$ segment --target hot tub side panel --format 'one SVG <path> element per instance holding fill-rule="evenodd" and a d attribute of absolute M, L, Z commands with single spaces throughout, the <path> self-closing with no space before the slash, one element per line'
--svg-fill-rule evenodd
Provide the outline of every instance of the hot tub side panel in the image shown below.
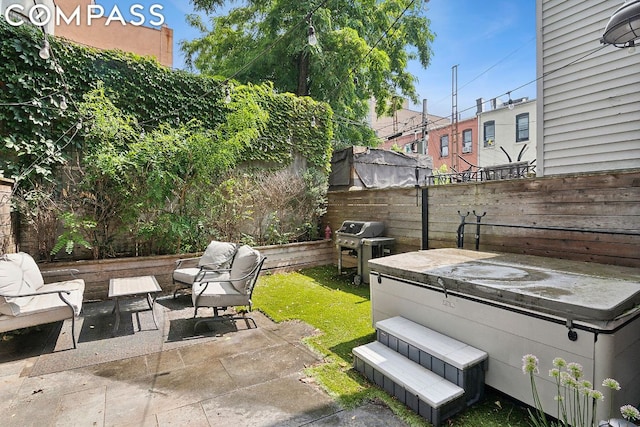
<path fill-rule="evenodd" d="M 629 362 L 640 343 L 639 321 L 634 322 L 614 335 L 600 334 L 596 331 L 577 330 L 577 340 L 573 341 L 568 338 L 569 330 L 563 319 L 511 307 L 472 296 L 447 292 L 439 288 L 388 276 L 379 276 L 373 271 L 370 278 L 370 283 L 373 323 L 394 316 L 401 316 L 483 350 L 489 354 L 489 362 L 485 380 L 486 384 L 528 404 L 533 405 L 529 380 L 522 372 L 522 355 L 533 354 L 540 359 L 540 372 L 537 376 L 537 386 L 545 409 L 550 415 L 555 416 L 556 403 L 553 398 L 556 392 L 556 385 L 548 375 L 554 357 L 562 357 L 569 362 L 579 362 L 584 368 L 585 378 L 599 386 L 604 378 L 611 376 L 617 379 L 630 394 L 616 396 L 615 402 L 622 401 L 622 397 L 637 397 L 637 386 L 630 382 L 635 379 L 636 384 L 640 366 Z M 625 345 L 618 343 L 623 339 L 628 341 Z"/>
<path fill-rule="evenodd" d="M 597 336 L 594 350 L 595 368 L 595 388 L 604 392 L 601 379 L 608 378 L 614 378 L 621 383 L 622 388 L 611 396 L 605 392 L 605 400 L 613 398 L 613 412 L 612 417 L 620 417 L 619 409 L 622 405 L 631 404 L 636 407 L 640 406 L 640 315 L 636 315 L 632 320 L 621 328 L 610 334 L 601 333 Z M 609 402 L 605 402 L 602 410 L 606 412 L 599 412 L 604 415 L 608 414 L 609 408 Z"/>

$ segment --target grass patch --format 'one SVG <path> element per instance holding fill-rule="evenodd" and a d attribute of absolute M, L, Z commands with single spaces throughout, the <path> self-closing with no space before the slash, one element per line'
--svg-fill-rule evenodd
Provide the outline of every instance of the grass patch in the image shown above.
<path fill-rule="evenodd" d="M 368 286 L 353 286 L 349 275 L 338 275 L 335 266 L 322 266 L 289 273 L 280 273 L 262 276 L 253 294 L 254 308 L 259 309 L 276 322 L 298 319 L 305 322 L 319 330 L 319 334 L 305 339 L 306 344 L 324 357 L 325 363 L 309 368 L 306 373 L 311 376 L 332 396 L 347 408 L 356 406 L 367 400 L 382 400 L 401 418 L 412 426 L 429 426 L 427 422 L 402 404 L 371 384 L 352 368 L 352 348 L 375 340 L 375 333 L 371 319 L 371 308 Z M 526 410 L 500 395 L 488 391 L 486 399 L 449 421 L 448 426 L 525 427 L 529 425 Z"/>

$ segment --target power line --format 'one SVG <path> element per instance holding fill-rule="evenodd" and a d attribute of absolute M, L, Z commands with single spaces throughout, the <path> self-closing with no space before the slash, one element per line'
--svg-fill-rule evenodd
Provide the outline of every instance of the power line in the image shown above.
<path fill-rule="evenodd" d="M 532 80 L 517 87 L 492 98 L 493 99 L 498 98 L 505 95 L 510 95 L 511 93 L 521 89 L 531 84 L 536 82 L 541 79 L 564 69 L 581 61 L 603 49 L 608 46 L 604 45 L 596 48 L 592 50 L 572 61 L 556 69 L 546 72 Z M 450 115 L 429 123 L 434 124 L 444 120 L 449 121 L 453 119 Z M 478 106 L 474 105 L 459 111 L 459 113 L 464 113 L 464 112 L 472 110 Z M 486 103 L 491 101 L 485 101 Z"/>
<path fill-rule="evenodd" d="M 62 134 L 53 144 L 54 146 L 68 134 L 71 130 L 75 130 L 68 141 L 61 147 L 55 150 L 60 153 L 71 143 L 82 127 L 82 119 L 79 119 Z M 36 168 L 38 163 L 46 156 L 51 154 L 44 152 L 35 160 L 21 173 L 16 177 L 14 185 L 12 191 L 12 197 L 17 190 L 19 182 L 21 181 Z"/>
<path fill-rule="evenodd" d="M 492 65 L 467 82 L 462 85 L 459 89 L 462 89 L 470 84 L 485 74 L 505 61 L 519 51 L 536 38 L 535 36 L 523 44 L 522 44 L 516 49 L 512 51 Z M 438 105 L 444 100 L 449 98 L 449 95 L 443 98 L 433 103 L 433 104 Z"/>

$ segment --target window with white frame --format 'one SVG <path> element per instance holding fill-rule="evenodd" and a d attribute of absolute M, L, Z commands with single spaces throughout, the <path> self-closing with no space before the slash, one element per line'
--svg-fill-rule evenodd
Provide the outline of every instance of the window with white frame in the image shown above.
<path fill-rule="evenodd" d="M 529 140 L 529 113 L 524 113 L 516 115 L 516 142 L 521 142 Z"/>
<path fill-rule="evenodd" d="M 447 157 L 449 154 L 449 136 L 447 135 L 442 135 L 440 138 L 440 143 L 441 157 Z"/>
<path fill-rule="evenodd" d="M 472 151 L 472 130 L 470 129 L 464 129 L 462 133 L 462 152 L 465 153 L 471 153 Z"/>
<path fill-rule="evenodd" d="M 484 147 L 493 147 L 495 144 L 495 121 L 488 121 L 483 123 L 483 131 L 484 143 Z"/>

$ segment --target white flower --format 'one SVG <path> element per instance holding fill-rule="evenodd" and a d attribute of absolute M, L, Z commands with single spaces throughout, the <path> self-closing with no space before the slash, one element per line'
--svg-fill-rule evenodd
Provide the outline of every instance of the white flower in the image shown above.
<path fill-rule="evenodd" d="M 583 366 L 578 363 L 572 362 L 567 365 L 567 369 L 571 374 L 573 378 L 577 380 L 581 378 L 583 375 Z"/>
<path fill-rule="evenodd" d="M 558 368 L 562 368 L 566 366 L 567 365 L 566 361 L 562 358 L 560 357 L 558 357 L 553 359 L 553 366 L 557 367 Z"/>
<path fill-rule="evenodd" d="M 625 405 L 620 408 L 620 411 L 624 419 L 629 420 L 631 420 L 640 419 L 640 411 L 636 408 L 631 405 Z"/>
<path fill-rule="evenodd" d="M 529 354 L 525 355 L 524 355 L 522 359 L 523 363 L 522 369 L 524 374 L 538 373 L 538 359 L 535 355 Z"/>
<path fill-rule="evenodd" d="M 615 380 L 611 378 L 607 378 L 603 381 L 602 386 L 605 387 L 606 387 L 617 391 L 621 389 L 620 385 L 619 385 L 618 381 Z"/>
<path fill-rule="evenodd" d="M 596 400 L 603 400 L 604 398 L 604 397 L 603 393 L 597 390 L 589 390 L 588 396 L 593 399 Z"/>

